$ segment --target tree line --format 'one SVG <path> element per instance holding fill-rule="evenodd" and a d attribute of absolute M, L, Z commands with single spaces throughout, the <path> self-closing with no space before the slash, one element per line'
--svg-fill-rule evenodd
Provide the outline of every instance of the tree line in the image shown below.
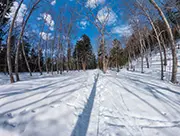
<path fill-rule="evenodd" d="M 59 10 L 54 23 L 52 19 L 49 23 L 47 20 L 51 17 L 48 15 L 52 15 L 57 12 L 50 7 L 47 9 L 40 20 L 42 23 L 36 26 L 40 29 L 40 36 L 35 32 L 33 32 L 29 26 L 30 19 L 34 13 L 42 5 L 51 2 L 47 0 L 34 0 L 29 2 L 28 8 L 24 15 L 21 25 L 16 24 L 17 17 L 24 0 L 20 0 L 13 17 L 7 17 L 15 0 L 9 0 L 1 2 L 0 6 L 0 71 L 2 71 L 9 74 L 11 83 L 15 82 L 13 74 L 15 72 L 16 81 L 20 81 L 19 72 L 29 72 L 31 77 L 33 72 L 38 72 L 42 75 L 44 70 L 45 72 L 53 74 L 55 70 L 58 74 L 62 74 L 63 71 L 76 70 L 82 70 L 100 68 L 105 74 L 108 68 L 116 68 L 118 73 L 123 66 L 127 66 L 128 70 L 132 68 L 132 62 L 138 58 L 141 58 L 141 72 L 144 73 L 144 58 L 146 62 L 149 69 L 149 57 L 154 49 L 158 49 L 161 61 L 161 79 L 164 80 L 164 71 L 166 70 L 167 62 L 167 49 L 170 48 L 173 62 L 171 80 L 173 83 L 177 83 L 177 68 L 178 64 L 177 59 L 177 50 L 175 40 L 180 38 L 180 2 L 177 0 L 165 0 L 162 2 L 158 3 L 154 0 L 142 1 L 144 0 L 132 0 L 126 3 L 127 8 L 129 8 L 129 15 L 128 20 L 132 30 L 132 35 L 123 37 L 124 42 L 123 42 L 117 38 L 112 39 L 107 26 L 112 23 L 109 17 L 112 13 L 110 6 L 115 2 L 110 0 L 106 5 L 102 5 L 106 14 L 104 18 L 98 18 L 98 13 L 86 5 L 87 0 L 77 1 L 75 2 L 83 9 L 79 9 L 74 6 L 66 8 L 62 7 Z M 97 44 L 95 48 L 99 48 L 97 54 L 94 54 L 90 38 L 84 34 L 74 45 L 72 41 L 76 38 L 77 29 L 76 24 L 77 20 L 82 17 L 86 18 L 96 28 L 99 33 L 99 37 L 97 39 Z M 54 24 L 54 29 L 53 36 L 49 33 L 52 28 L 52 24 Z M 99 5 L 96 10 L 103 9 Z M 132 70 L 136 70 L 134 66 Z M 119 14 L 117 10 L 116 14 Z"/>

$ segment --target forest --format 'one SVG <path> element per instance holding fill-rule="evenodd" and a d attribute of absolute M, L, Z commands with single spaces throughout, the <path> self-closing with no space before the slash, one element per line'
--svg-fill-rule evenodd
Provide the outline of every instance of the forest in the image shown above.
<path fill-rule="evenodd" d="M 87 7 L 86 1 L 76 1 L 76 6 L 74 10 L 73 7 L 62 8 L 61 6 L 58 10 L 58 14 L 52 7 L 54 1 L 42 1 L 44 0 L 31 1 L 28 3 L 28 7 L 23 8 L 23 0 L 18 3 L 14 0 L 4 0 L 1 4 L 1 18 L 0 29 L 1 33 L 0 42 L 0 46 L 1 50 L 0 55 L 0 71 L 10 75 L 11 84 L 12 83 L 20 80 L 18 72 L 29 72 L 31 76 L 33 72 L 40 72 L 41 75 L 45 70 L 47 73 L 57 71 L 57 73 L 61 73 L 64 71 L 85 69 L 94 69 L 98 67 L 106 73 L 107 69 L 116 67 L 119 72 L 119 67 L 123 67 L 129 63 L 128 70 L 130 67 L 130 63 L 140 57 L 142 60 L 141 72 L 143 73 L 143 60 L 146 59 L 147 63 L 147 67 L 149 67 L 148 59 L 152 51 L 158 48 L 161 60 L 161 80 L 164 77 L 163 72 L 167 65 L 167 57 L 166 52 L 167 48 L 170 48 L 172 52 L 172 58 L 173 62 L 172 69 L 172 77 L 171 81 L 176 84 L 177 80 L 176 78 L 177 70 L 177 60 L 176 45 L 175 41 L 180 37 L 180 15 L 179 10 L 180 2 L 177 0 L 166 0 L 160 3 L 160 6 L 154 1 L 149 0 L 149 2 L 139 0 L 125 3 L 129 10 L 128 21 L 131 27 L 131 34 L 124 34 L 119 41 L 117 36 L 113 40 L 109 30 L 108 25 L 113 22 L 112 14 L 115 14 L 108 6 L 114 6 L 116 2 L 110 2 L 103 6 L 105 7 L 101 16 L 96 15 L 96 11 L 92 11 L 91 6 Z M 76 22 L 80 17 L 86 17 L 89 22 L 91 22 L 98 31 L 99 35 L 95 47 L 99 52 L 93 52 L 90 38 L 85 34 L 83 35 L 75 43 L 77 27 Z M 39 34 L 33 30 L 28 22 L 33 14 L 37 9 L 38 11 L 40 5 L 45 5 L 50 4 L 47 11 L 43 11 L 37 19 L 37 23 L 41 21 L 37 26 L 40 30 Z M 53 21 L 52 14 L 57 14 L 56 18 Z M 18 13 L 21 14 L 21 20 L 18 20 Z M 78 4 L 86 8 L 79 9 Z M 64 16 L 68 15 L 65 12 L 69 14 L 67 18 Z M 13 73 L 15 73 L 15 78 L 14 80 Z M 78 12 L 78 10 L 82 10 L 83 12 Z M 119 10 L 117 6 L 115 10 Z M 126 31 L 129 33 L 130 29 Z M 87 22 L 83 21 L 82 24 Z M 44 32 L 45 29 L 48 32 Z M 52 33 L 48 33 L 52 30 Z"/>
<path fill-rule="evenodd" d="M 180 23 L 180 0 L 68 0 L 0 0 L 0 136 L 112 136 L 176 136 L 180 135 Z"/>

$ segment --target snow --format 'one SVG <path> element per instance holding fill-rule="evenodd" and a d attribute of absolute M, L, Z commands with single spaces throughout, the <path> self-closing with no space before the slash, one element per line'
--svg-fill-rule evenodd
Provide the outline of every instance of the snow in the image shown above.
<path fill-rule="evenodd" d="M 6 83 L 0 86 L 0 136 L 87 136 L 92 136 L 96 135 L 101 136 L 153 136 L 174 136 L 180 133 L 180 86 L 172 84 L 166 81 L 162 81 L 148 73 L 142 74 L 138 72 L 132 72 L 122 69 L 118 74 L 113 71 L 108 71 L 107 74 L 103 74 L 100 70 L 90 70 L 85 72 L 81 71 L 80 72 L 74 71 L 60 75 L 56 75 L 51 76 L 47 74 L 39 77 L 36 72 L 32 78 L 27 78 L 27 73 L 21 74 L 22 81 L 12 84 Z M 4 78 L 5 77 L 2 73 L 0 76 Z"/>
<path fill-rule="evenodd" d="M 160 54 L 158 50 L 154 50 L 152 53 L 152 54 L 149 58 L 149 60 L 150 68 L 147 68 L 147 64 L 145 58 L 144 59 L 144 72 L 149 75 L 157 79 L 160 79 L 161 75 L 161 69 Z M 170 49 L 168 47 L 167 52 L 167 64 L 166 68 L 164 65 L 164 80 L 169 81 L 171 80 L 172 66 L 173 62 L 172 64 L 172 57 L 171 53 L 172 54 Z M 141 72 L 141 58 L 138 58 L 138 59 L 132 62 L 132 66 L 135 66 L 136 72 Z M 180 48 L 179 50 L 177 46 L 177 51 L 178 64 L 178 68 L 177 77 L 178 81 L 180 81 Z M 180 44 L 180 39 L 176 41 L 176 43 L 177 45 Z"/>

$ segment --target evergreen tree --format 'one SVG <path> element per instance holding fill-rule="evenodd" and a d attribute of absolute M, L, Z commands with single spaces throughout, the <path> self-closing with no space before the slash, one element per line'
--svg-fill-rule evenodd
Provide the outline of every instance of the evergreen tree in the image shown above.
<path fill-rule="evenodd" d="M 81 40 L 79 40 L 76 44 L 75 50 L 73 54 L 73 55 L 75 59 L 77 69 L 78 69 L 80 65 L 79 64 L 83 65 L 82 66 L 82 68 L 85 72 L 86 68 L 94 68 L 96 67 L 91 65 L 94 65 L 95 62 L 94 57 L 95 56 L 92 51 L 92 47 L 90 39 L 87 35 L 84 34 L 81 38 Z"/>
<path fill-rule="evenodd" d="M 99 46 L 98 55 L 98 65 L 99 69 L 103 70 L 103 45 L 104 47 L 102 40 L 101 41 Z M 104 53 L 107 54 L 106 49 L 104 49 Z"/>
<path fill-rule="evenodd" d="M 96 69 L 97 67 L 97 63 L 95 54 L 91 54 L 89 58 L 88 59 L 88 63 L 87 68 L 90 69 Z"/>
<path fill-rule="evenodd" d="M 119 72 L 120 61 L 121 55 L 122 49 L 121 51 L 122 47 L 120 41 L 116 39 L 114 39 L 113 42 L 113 46 L 110 52 L 110 59 L 111 65 L 116 67 L 117 68 L 117 72 Z"/>

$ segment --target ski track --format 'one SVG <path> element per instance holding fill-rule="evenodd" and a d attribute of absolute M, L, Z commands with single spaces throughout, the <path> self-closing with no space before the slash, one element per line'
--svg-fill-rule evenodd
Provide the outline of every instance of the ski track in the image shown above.
<path fill-rule="evenodd" d="M 4 85 L 0 86 L 0 135 L 6 136 L 52 136 L 96 136 L 150 136 L 154 135 L 163 136 L 175 136 L 180 133 L 180 87 L 166 82 L 160 81 L 149 76 L 131 72 L 122 71 L 118 73 L 109 70 L 107 74 L 103 74 L 100 70 L 92 70 L 85 72 L 77 72 L 67 73 L 67 76 L 61 76 L 45 77 L 37 79 L 24 80 L 15 84 Z M 46 129 L 49 131 L 44 131 Z"/>

